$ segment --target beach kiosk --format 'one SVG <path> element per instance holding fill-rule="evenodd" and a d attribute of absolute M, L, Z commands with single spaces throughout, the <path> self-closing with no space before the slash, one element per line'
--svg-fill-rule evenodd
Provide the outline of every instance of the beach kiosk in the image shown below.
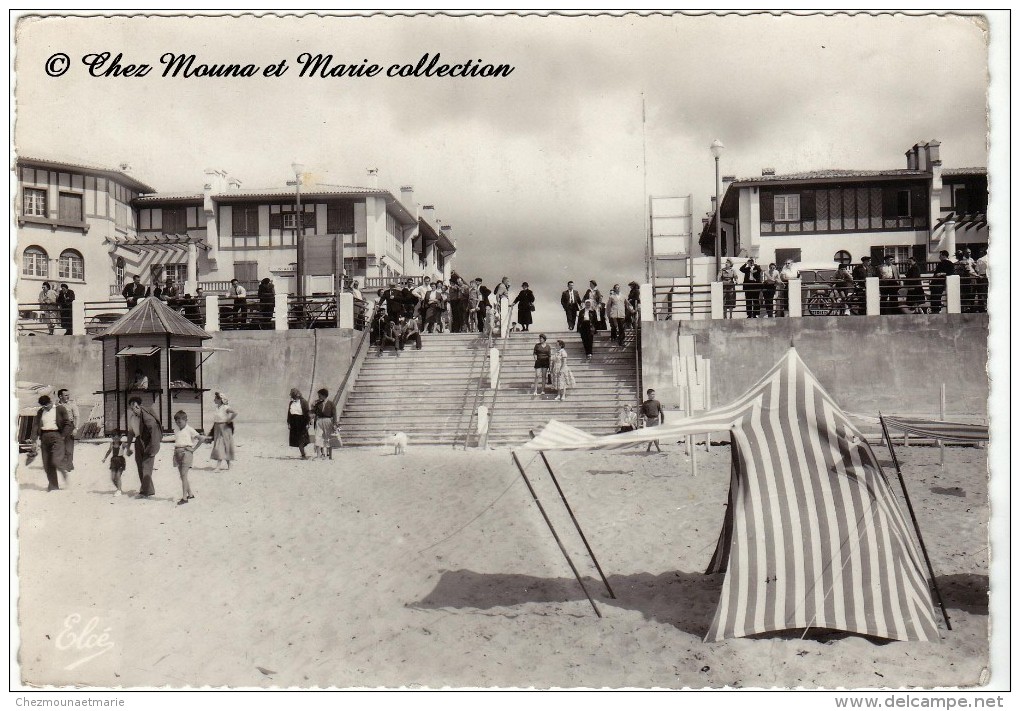
<path fill-rule="evenodd" d="M 173 430 L 173 414 L 180 410 L 186 412 L 191 426 L 203 433 L 203 393 L 202 364 L 211 353 L 230 349 L 203 346 L 210 335 L 156 298 L 147 298 L 96 337 L 103 345 L 103 389 L 99 392 L 104 402 L 104 430 L 106 434 L 127 429 L 127 400 L 136 395 L 159 416 L 164 432 Z"/>

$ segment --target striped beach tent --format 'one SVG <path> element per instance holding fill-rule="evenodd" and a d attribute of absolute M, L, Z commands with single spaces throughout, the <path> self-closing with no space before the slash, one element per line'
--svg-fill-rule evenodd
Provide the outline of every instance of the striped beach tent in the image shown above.
<path fill-rule="evenodd" d="M 889 428 L 900 430 L 916 436 L 948 442 L 974 444 L 989 441 L 989 430 L 987 425 L 941 421 L 893 416 L 886 415 L 882 418 Z"/>
<path fill-rule="evenodd" d="M 825 628 L 899 640 L 939 641 L 927 575 L 894 494 L 870 446 L 802 361 L 794 348 L 736 402 L 675 422 L 611 436 L 595 437 L 553 420 L 523 448 L 540 450 L 617 449 L 651 441 L 724 430 L 730 432 L 732 460 L 729 501 L 718 543 L 707 573 L 725 572 L 720 599 L 706 642 L 789 629 Z"/>

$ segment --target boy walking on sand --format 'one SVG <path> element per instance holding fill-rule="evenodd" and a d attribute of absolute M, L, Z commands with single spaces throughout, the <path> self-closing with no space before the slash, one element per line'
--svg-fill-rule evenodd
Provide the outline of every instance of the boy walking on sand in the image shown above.
<path fill-rule="evenodd" d="M 661 403 L 655 397 L 655 393 L 654 389 L 647 389 L 647 399 L 641 404 L 641 413 L 646 427 L 653 427 L 664 423 L 664 412 Z M 653 440 L 649 442 L 646 452 L 650 452 L 653 444 L 658 452 L 662 452 L 658 440 Z"/>
<path fill-rule="evenodd" d="M 188 474 L 193 462 L 193 454 L 206 439 L 189 425 L 187 415 L 184 411 L 179 411 L 174 415 L 175 429 L 175 443 L 173 461 L 179 472 L 182 486 L 182 498 L 178 501 L 178 505 L 187 504 L 189 500 L 194 498 L 188 478 Z"/>

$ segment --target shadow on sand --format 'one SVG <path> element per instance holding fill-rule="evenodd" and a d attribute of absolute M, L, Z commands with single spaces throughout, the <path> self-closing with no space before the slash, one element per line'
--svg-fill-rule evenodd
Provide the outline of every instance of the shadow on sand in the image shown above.
<path fill-rule="evenodd" d="M 642 613 L 645 619 L 672 625 L 683 632 L 703 638 L 714 616 L 724 576 L 677 571 L 657 574 L 641 573 L 607 576 L 617 599 L 610 598 L 600 578 L 584 577 L 584 584 L 598 605 L 608 605 Z M 551 603 L 584 600 L 584 593 L 574 578 L 544 578 L 515 574 L 483 574 L 467 570 L 443 571 L 437 585 L 421 600 L 407 605 L 417 609 L 463 608 L 486 609 L 532 603 Z M 973 614 L 988 615 L 988 577 L 976 574 L 955 574 L 937 578 L 946 607 Z M 822 643 L 857 635 L 835 630 L 811 629 L 805 638 Z M 800 638 L 801 629 L 758 635 L 773 638 Z M 874 644 L 885 644 L 890 640 L 868 637 Z"/>

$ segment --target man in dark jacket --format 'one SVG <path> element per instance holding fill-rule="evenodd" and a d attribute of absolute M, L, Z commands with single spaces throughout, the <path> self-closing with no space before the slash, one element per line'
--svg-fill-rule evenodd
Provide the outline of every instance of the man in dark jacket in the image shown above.
<path fill-rule="evenodd" d="M 946 286 L 946 277 L 955 273 L 955 265 L 949 258 L 949 252 L 943 249 L 940 253 L 940 260 L 934 270 L 932 281 L 930 282 L 931 308 L 932 313 L 940 313 L 942 309 L 942 301 Z"/>
<path fill-rule="evenodd" d="M 159 451 L 162 435 L 161 423 L 155 413 L 150 409 L 143 406 L 141 398 L 133 395 L 128 401 L 128 422 L 126 446 L 126 454 L 130 457 L 132 444 L 136 444 L 134 454 L 141 485 L 137 498 L 147 498 L 155 494 L 152 475 L 156 455 Z"/>
<path fill-rule="evenodd" d="M 64 447 L 65 435 L 73 430 L 73 425 L 64 406 L 60 405 L 55 406 L 48 395 L 42 395 L 38 401 L 40 407 L 34 419 L 32 435 L 33 447 L 39 439 L 43 467 L 47 477 L 48 484 L 47 491 L 59 490 L 58 470 L 66 478 L 64 459 Z"/>
<path fill-rule="evenodd" d="M 485 332 L 485 322 L 488 311 L 490 307 L 489 298 L 491 294 L 491 290 L 481 282 L 483 281 L 480 277 L 475 279 L 478 284 L 478 291 L 480 299 L 477 312 L 478 330 L 483 333 Z"/>
<path fill-rule="evenodd" d="M 573 331 L 577 320 L 577 316 L 581 306 L 581 300 L 579 292 L 576 291 L 573 280 L 567 283 L 567 289 L 561 293 L 561 305 L 565 312 L 569 331 Z"/>
<path fill-rule="evenodd" d="M 763 277 L 762 269 L 753 258 L 749 258 L 746 263 L 738 269 L 744 275 L 743 284 L 743 289 L 745 296 L 745 310 L 748 318 L 758 318 L 760 313 L 760 299 Z"/>
<path fill-rule="evenodd" d="M 57 303 L 59 308 L 61 328 L 65 330 L 66 335 L 73 335 L 73 303 L 76 297 L 75 292 L 69 288 L 66 283 L 61 283 L 57 295 Z"/>
<path fill-rule="evenodd" d="M 133 308 L 137 305 L 139 299 L 149 296 L 149 290 L 141 284 L 139 275 L 132 276 L 132 283 L 127 285 L 122 292 L 122 294 L 127 302 L 128 309 Z"/>

